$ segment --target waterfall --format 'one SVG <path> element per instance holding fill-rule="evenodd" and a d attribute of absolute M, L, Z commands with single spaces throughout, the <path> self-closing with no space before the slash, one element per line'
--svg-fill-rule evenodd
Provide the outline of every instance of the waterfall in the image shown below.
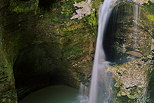
<path fill-rule="evenodd" d="M 78 98 L 79 102 L 80 103 L 88 103 L 88 88 L 84 85 L 81 83 L 80 86 L 80 94 Z"/>
<path fill-rule="evenodd" d="M 112 78 L 111 74 L 110 74 L 106 71 L 108 64 L 108 63 L 105 59 L 105 55 L 103 47 L 103 39 L 105 32 L 106 26 L 108 22 L 109 18 L 110 15 L 112 10 L 112 6 L 114 5 L 114 0 L 105 0 L 103 4 L 103 5 L 100 6 L 99 15 L 99 22 L 98 33 L 96 47 L 94 62 L 93 66 L 92 77 L 91 83 L 90 90 L 89 100 L 88 103 L 111 103 L 112 93 Z"/>
<path fill-rule="evenodd" d="M 108 23 L 111 13 L 113 9 L 116 4 L 126 0 L 117 0 L 117 2 L 114 1 L 116 0 L 104 0 L 103 4 L 101 5 L 99 10 L 98 33 L 96 46 L 95 53 L 94 62 L 93 66 L 91 83 L 89 93 L 89 98 L 87 95 L 88 94 L 87 89 L 88 88 L 83 85 L 81 85 L 81 91 L 85 91 L 86 90 L 86 96 L 84 92 L 81 92 L 80 103 L 113 103 L 113 82 L 112 74 L 107 71 L 108 65 L 109 67 L 109 62 L 107 61 L 106 60 L 105 54 L 103 46 L 103 43 L 106 27 Z M 133 38 L 133 47 L 135 51 L 138 51 L 138 43 L 137 45 L 138 39 L 138 26 L 140 18 L 140 10 L 139 5 L 135 5 L 134 8 L 134 30 L 133 28 L 134 33 L 132 34 L 131 34 Z M 146 103 L 147 95 L 147 90 L 145 89 L 142 94 L 137 100 L 136 103 Z M 132 0 L 128 0 L 126 1 L 130 1 Z"/>
<path fill-rule="evenodd" d="M 137 39 L 138 35 L 139 31 L 138 33 L 138 27 L 140 19 L 140 15 L 141 9 L 140 11 L 139 5 L 136 4 L 134 7 L 134 34 L 133 35 L 134 39 L 133 37 L 134 41 L 134 49 L 137 50 L 138 50 L 137 47 L 139 47 L 137 43 L 138 41 L 138 37 Z M 148 85 L 147 83 L 146 86 L 143 90 L 140 96 L 137 100 L 136 103 L 147 103 L 148 102 L 148 98 L 147 89 Z M 146 78 L 148 78 L 147 76 Z M 148 83 L 148 79 L 147 82 Z"/>
<path fill-rule="evenodd" d="M 134 49 L 137 49 L 138 46 L 137 43 L 138 40 L 137 39 L 138 35 L 137 37 L 138 31 L 137 32 L 138 28 L 138 25 L 140 17 L 140 12 L 139 5 L 135 5 L 134 8 L 134 33 L 133 37 L 134 41 Z"/>

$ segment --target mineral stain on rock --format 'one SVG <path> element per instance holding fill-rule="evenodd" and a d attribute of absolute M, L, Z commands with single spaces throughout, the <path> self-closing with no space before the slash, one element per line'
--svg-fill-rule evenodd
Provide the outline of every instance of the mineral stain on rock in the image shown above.
<path fill-rule="evenodd" d="M 129 51 L 125 53 L 128 54 L 138 57 L 142 57 L 143 56 L 140 52 L 136 51 Z"/>

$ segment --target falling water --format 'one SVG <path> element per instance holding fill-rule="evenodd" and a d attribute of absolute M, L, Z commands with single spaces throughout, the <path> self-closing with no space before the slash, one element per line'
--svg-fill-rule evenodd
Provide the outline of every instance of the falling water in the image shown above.
<path fill-rule="evenodd" d="M 133 37 L 135 43 L 134 44 L 134 48 L 136 51 L 138 46 L 139 47 L 137 44 L 138 39 L 137 39 L 139 31 L 138 33 L 138 27 L 140 19 L 140 11 L 141 13 L 139 6 L 140 5 L 135 5 L 134 8 L 134 37 L 133 35 L 134 39 Z M 146 86 L 143 90 L 141 94 L 137 100 L 136 103 L 147 103 L 148 102 L 147 89 L 148 84 L 146 84 Z"/>
<path fill-rule="evenodd" d="M 80 94 L 78 98 L 79 102 L 80 103 L 88 103 L 88 90 L 87 86 L 86 86 L 81 83 L 80 86 Z"/>
<path fill-rule="evenodd" d="M 100 6 L 99 17 L 99 21 L 98 34 L 96 48 L 94 62 L 92 74 L 92 79 L 91 83 L 89 99 L 88 103 L 111 103 L 112 93 L 112 76 L 106 71 L 108 64 L 108 63 L 105 59 L 105 55 L 103 47 L 103 39 L 105 31 L 106 26 L 108 22 L 109 18 L 110 15 L 112 10 L 112 6 L 114 5 L 114 0 L 105 0 L 103 4 L 103 5 Z"/>
<path fill-rule="evenodd" d="M 140 17 L 140 12 L 139 5 L 135 5 L 134 8 L 134 32 L 133 36 L 134 42 L 134 48 L 135 50 L 138 46 L 137 43 L 138 39 L 137 41 L 138 34 L 137 36 L 138 30 L 137 32 L 138 28 L 138 25 Z"/>
<path fill-rule="evenodd" d="M 117 2 L 114 1 L 116 0 L 104 0 L 104 1 L 103 5 L 100 6 L 99 15 L 99 20 L 98 35 L 97 39 L 95 55 L 93 69 L 92 74 L 92 78 L 90 88 L 90 93 L 88 98 L 87 94 L 88 92 L 87 87 L 86 87 L 83 85 L 81 85 L 81 90 L 80 103 L 113 103 L 112 99 L 113 97 L 113 89 L 112 91 L 113 85 L 113 80 L 112 76 L 107 70 L 109 64 L 110 63 L 106 61 L 105 52 L 104 53 L 103 43 L 106 27 L 108 23 L 109 19 L 110 16 L 114 6 L 115 6 Z M 140 18 L 140 10 L 138 5 L 135 5 L 134 8 L 134 33 L 132 37 L 133 37 L 134 45 L 133 44 L 134 50 L 137 50 L 138 46 L 137 41 L 138 43 L 138 26 Z M 147 92 L 146 88 L 143 92 L 143 96 L 142 94 L 138 99 L 136 103 L 146 103 Z M 119 0 L 119 2 L 122 1 L 124 0 Z M 87 0 L 90 1 L 92 0 Z M 127 0 L 129 1 L 131 0 Z"/>

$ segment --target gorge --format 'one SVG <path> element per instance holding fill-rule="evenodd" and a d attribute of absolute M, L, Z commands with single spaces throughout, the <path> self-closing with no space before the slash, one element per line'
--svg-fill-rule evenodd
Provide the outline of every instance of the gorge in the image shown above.
<path fill-rule="evenodd" d="M 153 103 L 153 95 L 154 91 L 153 86 L 154 75 L 153 70 L 153 54 L 154 45 L 153 47 L 154 7 L 153 1 L 141 0 L 130 1 L 122 0 L 117 1 L 113 0 L 94 0 L 90 1 L 78 0 L 73 1 L 71 0 L 1 0 L 0 3 L 0 103 L 12 103 L 21 102 L 27 97 L 39 90 L 45 90 L 45 88 L 58 86 L 57 92 L 64 84 L 66 89 L 71 92 L 64 91 L 64 95 L 68 93 L 72 93 L 72 98 L 77 97 L 79 87 L 81 83 L 81 91 L 82 95 L 78 95 L 82 103 L 149 103 Z M 99 5 L 102 5 L 99 11 Z M 52 97 L 54 98 L 55 92 Z M 61 94 L 58 91 L 57 94 Z"/>

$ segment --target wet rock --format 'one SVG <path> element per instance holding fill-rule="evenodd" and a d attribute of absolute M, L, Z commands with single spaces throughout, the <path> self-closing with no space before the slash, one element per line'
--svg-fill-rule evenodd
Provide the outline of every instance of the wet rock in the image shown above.
<path fill-rule="evenodd" d="M 140 52 L 136 51 L 129 51 L 125 53 L 128 54 L 138 57 L 142 57 L 143 56 Z"/>
<path fill-rule="evenodd" d="M 149 1 L 154 2 L 154 0 L 132 0 L 135 2 L 141 4 L 148 3 Z"/>
<path fill-rule="evenodd" d="M 75 3 L 74 6 L 80 8 L 82 8 L 75 11 L 77 12 L 74 14 L 73 15 L 71 18 L 72 19 L 80 19 L 78 20 L 82 19 L 82 18 L 87 16 L 91 14 L 94 10 L 93 8 L 92 10 L 91 4 L 90 4 L 86 1 L 82 1 L 78 3 Z"/>
<path fill-rule="evenodd" d="M 151 46 L 151 50 L 154 50 L 154 39 L 152 39 L 151 43 L 152 41 Z"/>
<path fill-rule="evenodd" d="M 63 83 L 73 87 L 79 88 L 80 82 L 89 82 L 91 77 L 91 71 L 94 53 L 96 39 L 97 25 L 97 11 L 93 11 L 92 7 L 97 8 L 97 10 L 102 1 L 100 0 L 94 0 L 92 5 L 91 5 L 84 1 L 80 2 L 82 0 L 75 0 L 79 3 L 74 4 L 74 0 L 63 0 L 50 2 L 47 8 L 45 4 L 45 0 L 40 0 L 38 5 L 38 0 L 23 1 L 21 0 L 0 0 L 0 14 L 3 15 L 0 19 L 0 60 L 3 65 L 4 66 L 0 66 L 0 81 L 3 85 L 0 85 L 0 103 L 16 103 L 17 99 L 15 88 L 14 89 L 15 84 L 12 71 L 14 66 L 14 75 L 18 76 L 22 75 L 20 79 L 24 86 L 25 78 L 31 80 L 25 87 L 17 88 L 18 92 L 18 97 L 23 97 L 32 91 L 43 87 L 49 85 L 54 82 L 57 83 Z M 131 55 L 139 57 L 138 59 L 127 62 L 111 67 L 110 72 L 113 72 L 117 81 L 118 82 L 114 85 L 122 90 L 117 95 L 122 96 L 126 95 L 131 98 L 137 97 L 145 86 L 145 78 L 140 74 L 144 74 L 147 71 L 142 69 L 145 67 L 151 67 L 145 64 L 149 62 L 149 58 L 153 58 L 153 56 L 149 56 L 147 59 L 142 57 L 149 55 L 149 48 L 154 48 L 151 45 L 151 37 L 148 33 L 148 22 L 144 24 L 142 20 L 138 23 L 132 20 L 133 17 L 129 16 L 120 16 L 125 12 L 121 12 L 121 15 L 117 18 L 119 18 L 118 25 L 119 31 L 114 35 L 117 35 L 115 43 L 113 47 L 112 42 L 105 43 L 112 48 L 115 48 L 116 53 L 112 56 L 117 58 L 123 60 L 127 57 Z M 137 23 L 135 24 L 140 25 L 140 29 L 137 31 L 139 36 L 137 39 L 138 43 L 137 48 L 138 52 L 129 47 L 134 44 L 133 39 L 133 30 L 132 23 Z M 15 62 L 17 62 L 21 63 L 30 64 L 30 67 L 34 67 L 31 77 L 25 77 L 26 72 L 22 72 L 22 70 L 26 71 L 26 68 L 15 68 Z M 49 72 L 51 73 L 44 80 L 44 74 Z M 129 15 L 133 15 L 131 10 L 127 10 Z M 71 17 L 75 19 L 76 18 L 81 20 L 76 20 L 70 19 Z M 150 14 L 149 19 L 154 20 Z M 136 75 L 132 74 L 134 69 Z M 72 15 L 76 10 L 76 13 L 72 16 Z M 34 75 L 37 78 L 33 79 Z M 76 9 L 77 6 L 80 9 Z M 124 5 L 123 9 L 126 7 Z M 35 85 L 30 85 L 36 83 Z M 117 53 L 119 53 L 117 57 Z"/>
<path fill-rule="evenodd" d="M 0 91 L 2 100 L 7 103 L 13 95 L 17 95 L 15 92 L 9 93 L 16 89 L 14 88 L 15 84 L 19 100 L 33 91 L 44 87 L 45 86 L 56 84 L 65 84 L 79 89 L 80 82 L 87 82 L 91 71 L 93 54 L 94 53 L 97 24 L 97 19 L 95 13 L 91 14 L 92 10 L 91 5 L 84 1 L 79 4 L 72 5 L 76 2 L 75 1 L 69 0 L 56 1 L 44 0 L 31 0 L 27 1 L 17 0 L 11 0 L 11 2 L 8 0 L 4 0 L 8 5 L 3 9 L 4 15 L 0 19 L 1 24 L 0 27 L 0 40 L 2 41 L 1 45 L 0 52 L 4 50 L 4 53 L 0 53 L 0 59 L 2 55 L 6 59 L 2 59 L 2 61 L 6 61 L 4 65 L 5 76 L 0 72 L 2 75 L 0 81 L 4 81 L 11 82 L 10 86 L 7 88 L 12 87 L 9 89 L 4 89 L 4 85 L 0 85 Z M 77 6 L 84 9 L 78 11 L 83 11 L 84 13 L 80 12 L 82 19 L 78 20 L 74 20 L 70 19 L 77 8 L 73 6 Z M 13 73 L 16 81 L 15 83 L 13 77 Z M 5 90 L 8 96 L 2 91 Z M 17 100 L 15 97 L 13 102 Z M 76 1 L 80 3 L 80 0 Z M 2 2 L 0 6 L 1 7 Z"/>
<path fill-rule="evenodd" d="M 141 4 L 148 3 L 149 0 L 133 0 L 133 1 L 138 3 Z"/>
<path fill-rule="evenodd" d="M 150 61 L 146 62 L 142 61 L 142 59 L 137 59 L 120 65 L 113 66 L 108 68 L 108 72 L 109 71 L 113 73 L 113 77 L 115 78 L 116 82 L 115 86 L 119 88 L 120 88 L 120 90 L 118 94 L 118 96 L 122 96 L 126 95 L 130 98 L 133 99 L 137 98 L 141 95 L 143 91 L 141 91 L 145 88 L 147 88 L 148 82 L 147 83 L 148 79 L 148 73 L 152 68 L 152 67 L 149 62 Z"/>
<path fill-rule="evenodd" d="M 152 50 L 151 48 L 153 48 L 152 44 L 153 36 L 152 32 L 150 32 L 152 29 L 148 19 L 144 19 L 146 18 L 145 14 L 144 9 L 140 11 L 140 19 L 135 20 L 134 17 L 134 13 L 135 13 L 133 4 L 125 3 L 124 3 L 116 7 L 115 8 L 115 12 L 113 9 L 113 13 L 109 21 L 109 25 L 105 37 L 104 48 L 106 53 L 106 57 L 108 61 L 110 61 L 112 65 L 108 68 L 108 71 L 113 73 L 113 77 L 115 80 L 115 90 L 117 93 L 118 98 L 120 98 L 120 99 L 117 103 L 121 100 L 123 101 L 119 103 L 121 103 L 132 103 L 137 100 L 141 103 L 145 100 L 141 97 L 146 97 L 146 93 L 148 86 L 149 82 L 149 75 L 153 69 Z M 125 102 L 121 99 L 121 98 L 125 98 L 126 100 Z M 116 17 L 114 16 L 117 15 Z M 137 27 L 134 26 L 136 25 Z"/>

